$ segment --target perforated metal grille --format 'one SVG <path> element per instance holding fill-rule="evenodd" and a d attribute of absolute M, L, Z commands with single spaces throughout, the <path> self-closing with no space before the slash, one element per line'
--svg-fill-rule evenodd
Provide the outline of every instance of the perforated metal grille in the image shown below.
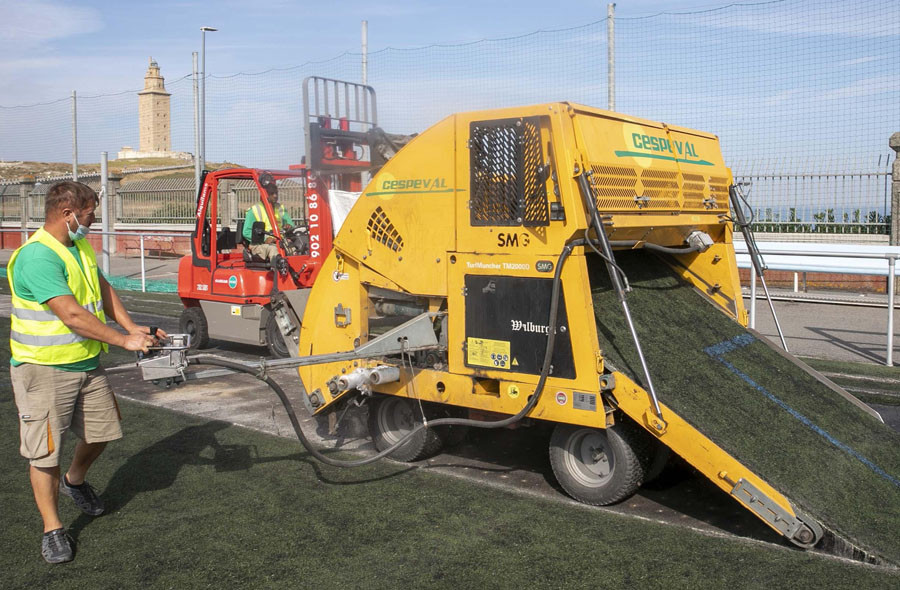
<path fill-rule="evenodd" d="M 591 168 L 593 173 L 590 179 L 597 201 L 598 210 L 627 209 L 635 206 L 634 198 L 638 195 L 638 180 L 635 169 L 627 167 L 598 165 L 594 164 Z"/>
<path fill-rule="evenodd" d="M 703 175 L 684 173 L 683 180 L 684 209 L 705 209 L 704 201 L 706 197 L 705 193 L 706 179 Z"/>
<path fill-rule="evenodd" d="M 729 185 L 727 177 L 709 177 L 709 187 L 710 197 L 715 200 L 715 206 L 709 208 L 720 210 L 727 210 L 729 202 Z"/>
<path fill-rule="evenodd" d="M 470 221 L 473 226 L 545 226 L 549 224 L 549 211 L 547 202 L 541 139 L 541 117 L 471 122 L 470 127 Z"/>
<path fill-rule="evenodd" d="M 393 224 L 380 206 L 372 214 L 367 224 L 368 233 L 374 241 L 382 244 L 394 251 L 399 253 L 403 248 L 403 239 Z"/>
<path fill-rule="evenodd" d="M 727 210 L 728 180 L 723 177 L 710 177 L 700 174 L 638 168 L 592 163 L 591 168 L 592 174 L 590 181 L 600 211 L 623 210 L 698 210 L 702 211 L 717 210 Z"/>
<path fill-rule="evenodd" d="M 642 171 L 641 178 L 644 196 L 649 197 L 642 207 L 648 209 L 680 209 L 679 194 L 678 173 L 669 171 L 648 169 Z"/>

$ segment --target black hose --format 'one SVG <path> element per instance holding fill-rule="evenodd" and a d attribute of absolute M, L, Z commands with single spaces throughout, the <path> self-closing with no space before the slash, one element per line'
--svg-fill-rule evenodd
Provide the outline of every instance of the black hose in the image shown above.
<path fill-rule="evenodd" d="M 547 343 L 544 359 L 538 383 L 525 406 L 516 414 L 502 420 L 487 422 L 461 418 L 441 418 L 424 423 L 414 428 L 393 445 L 373 456 L 358 460 L 346 461 L 331 458 L 315 448 L 303 432 L 291 402 L 282 388 L 270 376 L 260 377 L 255 368 L 210 355 L 198 355 L 189 358 L 189 363 L 219 366 L 254 376 L 267 384 L 276 394 L 284 406 L 296 435 L 306 450 L 316 459 L 328 465 L 347 468 L 365 465 L 381 459 L 393 452 L 419 431 L 425 428 L 440 426 L 467 426 L 490 429 L 506 427 L 524 418 L 537 404 L 543 392 L 549 373 L 554 350 L 559 306 L 559 297 L 561 285 L 561 273 L 565 262 L 575 247 L 586 245 L 589 241 L 582 239 L 571 241 L 565 246 L 558 258 L 553 280 Z"/>
<path fill-rule="evenodd" d="M 622 241 L 610 241 L 611 247 L 627 247 L 632 248 L 637 245 L 639 249 L 647 249 L 667 254 L 680 255 L 696 252 L 700 250 L 700 246 L 690 246 L 678 248 L 662 246 L 657 244 L 646 242 L 642 242 L 635 240 L 626 240 Z"/>
<path fill-rule="evenodd" d="M 264 382 L 276 393 L 286 410 L 295 433 L 303 446 L 313 457 L 326 464 L 338 467 L 358 467 L 379 460 L 394 451 L 419 429 L 415 429 L 394 445 L 372 457 L 354 461 L 344 461 L 331 458 L 316 449 L 303 432 L 298 419 L 289 398 L 282 388 L 269 375 L 264 378 L 258 375 L 255 368 L 248 367 L 242 364 L 210 355 L 200 355 L 189 358 L 189 364 L 202 364 L 219 366 L 252 375 Z"/>

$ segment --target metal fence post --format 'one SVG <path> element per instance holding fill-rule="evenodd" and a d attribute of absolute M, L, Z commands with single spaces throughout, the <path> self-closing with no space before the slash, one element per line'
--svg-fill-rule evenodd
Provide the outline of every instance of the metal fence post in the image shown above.
<path fill-rule="evenodd" d="M 22 234 L 22 244 L 28 239 L 28 225 L 31 215 L 31 194 L 35 186 L 35 177 L 30 175 L 22 178 L 19 185 L 20 207 L 20 214 Z"/>
<path fill-rule="evenodd" d="M 140 248 L 141 274 L 141 291 L 146 293 L 146 269 L 144 251 L 144 234 L 140 234 L 139 238 Z"/>
<path fill-rule="evenodd" d="M 194 118 L 194 152 L 193 156 L 194 168 L 194 182 L 195 194 L 199 189 L 200 179 L 202 171 L 202 166 L 200 156 L 200 118 L 198 70 L 198 52 L 192 52 L 193 68 L 193 72 L 192 76 L 193 80 Z"/>
<path fill-rule="evenodd" d="M 362 51 L 361 66 L 361 83 L 366 86 L 368 77 L 368 24 L 367 20 L 362 20 L 361 29 L 361 47 Z"/>
<path fill-rule="evenodd" d="M 72 134 L 73 150 L 72 173 L 72 181 L 78 181 L 78 153 L 77 130 L 77 101 L 76 92 L 74 89 L 71 96 L 72 100 Z"/>
<path fill-rule="evenodd" d="M 896 258 L 892 256 L 888 258 L 889 268 L 888 293 L 887 351 L 886 366 L 893 366 L 893 340 L 894 326 L 895 280 L 895 270 Z"/>
<path fill-rule="evenodd" d="M 105 274 L 109 275 L 110 261 L 110 238 L 109 234 L 110 228 L 109 209 L 108 155 L 108 151 L 101 152 L 100 167 L 100 195 L 101 225 L 102 229 L 101 242 L 102 255 L 101 259 L 102 269 Z"/>
<path fill-rule="evenodd" d="M 890 245 L 900 245 L 900 158 L 900 131 L 891 135 L 889 142 L 889 146 L 894 150 L 895 154 L 892 170 L 891 199 L 890 216 L 891 214 L 890 241 Z"/>
<path fill-rule="evenodd" d="M 895 154 L 892 169 L 891 195 L 890 214 L 891 218 L 890 229 L 890 245 L 900 245 L 900 158 L 900 131 L 892 134 L 889 140 L 889 146 L 894 150 Z M 888 278 L 888 290 L 895 293 L 898 283 L 898 279 L 891 273 Z"/>
<path fill-rule="evenodd" d="M 608 66 L 608 110 L 615 111 L 615 36 L 614 30 L 615 14 L 615 3 L 610 3 L 607 7 L 607 32 Z"/>
<path fill-rule="evenodd" d="M 109 231 L 115 233 L 115 227 L 118 222 L 121 215 L 121 201 L 119 191 L 123 177 L 119 175 L 108 174 L 107 185 L 108 196 L 107 197 L 107 209 L 103 214 L 109 214 Z M 114 234 L 109 244 L 109 250 L 110 254 L 116 254 L 118 237 Z"/>

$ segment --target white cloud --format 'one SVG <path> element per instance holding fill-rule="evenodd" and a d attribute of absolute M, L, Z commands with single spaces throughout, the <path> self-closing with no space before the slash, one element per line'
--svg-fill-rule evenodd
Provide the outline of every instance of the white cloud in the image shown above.
<path fill-rule="evenodd" d="M 866 56 L 858 58 L 847 60 L 838 63 L 843 66 L 853 66 L 880 60 L 885 58 L 882 56 Z"/>
<path fill-rule="evenodd" d="M 45 41 L 98 31 L 102 28 L 103 23 L 101 14 L 92 8 L 70 6 L 65 3 L 41 0 L 24 1 L 20 0 L 0 0 L 0 13 L 3 17 L 4 26 L 0 28 L 0 41 L 15 43 L 20 48 L 33 46 Z M 13 47 L 4 43 L 8 49 Z"/>
<path fill-rule="evenodd" d="M 852 99 L 886 93 L 896 92 L 900 87 L 900 76 L 888 75 L 857 80 L 848 85 L 828 91 L 822 94 L 821 98 L 827 100 L 843 100 Z"/>

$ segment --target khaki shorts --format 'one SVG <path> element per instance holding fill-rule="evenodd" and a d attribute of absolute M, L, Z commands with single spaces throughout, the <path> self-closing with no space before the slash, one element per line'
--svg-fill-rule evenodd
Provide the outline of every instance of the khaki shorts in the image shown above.
<path fill-rule="evenodd" d="M 25 363 L 10 367 L 11 380 L 19 414 L 20 430 L 20 455 L 29 459 L 32 466 L 45 468 L 58 466 L 63 439 L 69 429 L 88 444 L 115 440 L 122 437 L 120 423 L 121 417 L 115 397 L 109 385 L 107 377 L 102 367 L 90 372 L 73 372 L 60 370 L 54 367 Z"/>
<path fill-rule="evenodd" d="M 273 244 L 262 243 L 264 244 L 256 244 L 250 245 L 250 253 L 257 256 L 265 260 L 273 260 L 279 253 L 277 246 L 273 243 Z"/>

